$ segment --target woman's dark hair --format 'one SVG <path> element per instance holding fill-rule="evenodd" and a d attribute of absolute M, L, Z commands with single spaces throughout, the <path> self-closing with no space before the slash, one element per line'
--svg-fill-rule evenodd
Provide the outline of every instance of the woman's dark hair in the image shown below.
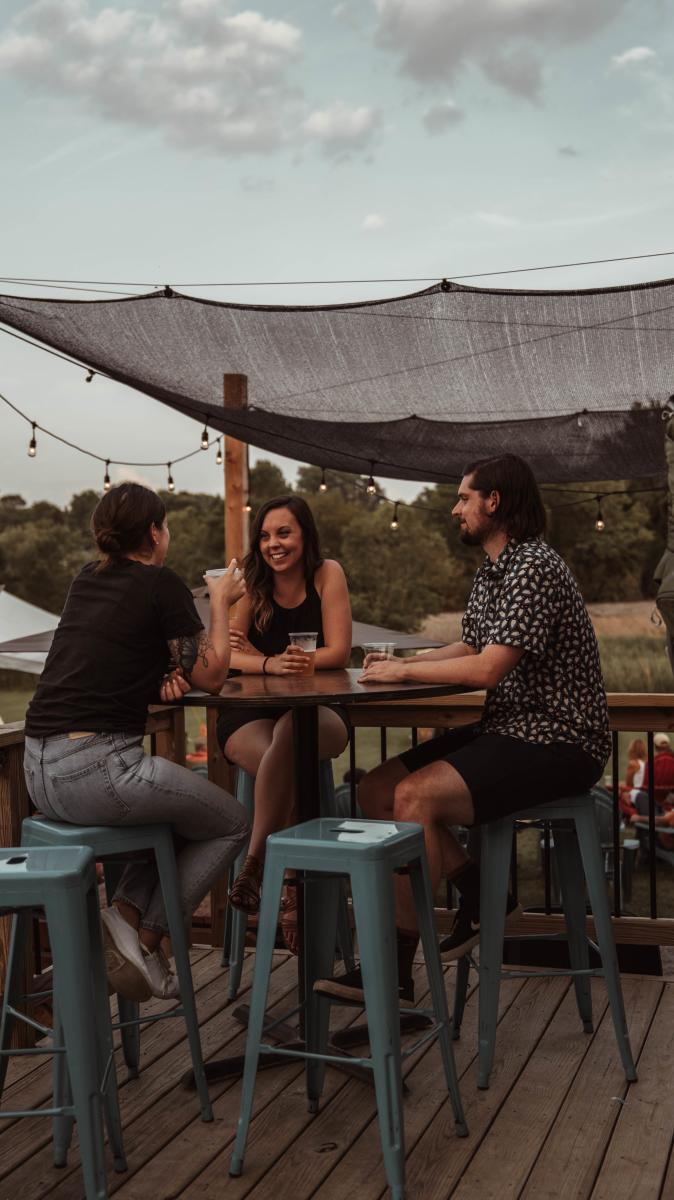
<path fill-rule="evenodd" d="M 499 492 L 500 502 L 494 517 L 495 525 L 516 540 L 522 541 L 543 535 L 546 529 L 546 514 L 539 488 L 530 466 L 525 460 L 514 454 L 507 454 L 474 461 L 465 468 L 464 475 L 472 477 L 469 484 L 486 498 L 493 491 Z"/>
<path fill-rule="evenodd" d="M 91 522 L 92 533 L 101 554 L 100 570 L 132 553 L 145 549 L 151 552 L 152 547 L 151 526 L 161 527 L 166 517 L 166 507 L 157 494 L 140 484 L 126 482 L 114 486 L 102 497 L 92 515 Z"/>
<path fill-rule="evenodd" d="M 246 589 L 253 602 L 253 617 L 255 626 L 261 633 L 268 627 L 273 613 L 272 601 L 274 580 L 273 572 L 261 555 L 259 544 L 263 524 L 270 511 L 285 507 L 293 514 L 301 528 L 303 541 L 303 563 L 306 582 L 313 581 L 314 574 L 323 561 L 320 550 L 318 533 L 312 512 L 308 504 L 301 497 L 291 494 L 270 499 L 259 508 L 254 519 L 250 537 L 251 547 L 243 562 L 243 567 Z"/>

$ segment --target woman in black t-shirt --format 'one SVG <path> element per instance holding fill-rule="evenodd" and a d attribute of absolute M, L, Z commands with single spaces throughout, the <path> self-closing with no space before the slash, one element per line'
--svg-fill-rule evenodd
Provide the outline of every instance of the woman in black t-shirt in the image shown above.
<path fill-rule="evenodd" d="M 351 613 L 346 579 L 339 562 L 321 558 L 317 529 L 309 505 L 295 494 L 271 499 L 258 510 L 251 533 L 251 549 L 244 562 L 246 593 L 238 605 L 231 630 L 232 666 L 246 673 L 288 675 L 306 670 L 306 655 L 288 642 L 291 632 L 317 632 L 315 670 L 346 667 L 351 647 Z M 267 835 L 292 823 L 294 818 L 292 712 L 282 707 L 223 711 L 217 725 L 218 739 L 226 757 L 256 777 L 254 821 L 248 857 L 231 890 L 230 903 L 248 913 L 257 913 Z M 348 739 L 348 720 L 343 709 L 319 706 L 319 753 L 322 759 L 337 757 L 344 749 Z M 291 952 L 297 950 L 295 889 L 288 889 L 281 921 L 285 941 Z"/>
<path fill-rule="evenodd" d="M 178 874 L 186 919 L 238 854 L 248 832 L 245 814 L 236 800 L 211 782 L 164 758 L 145 756 L 143 742 L 148 703 L 177 701 L 192 685 L 217 694 L 228 673 L 230 655 L 228 609 L 243 594 L 243 581 L 232 569 L 220 579 L 207 578 L 211 602 L 209 632 L 204 630 L 189 589 L 164 563 L 170 541 L 165 506 L 156 494 L 136 483 L 124 483 L 107 492 L 92 516 L 92 530 L 102 558 L 85 566 L 73 582 L 36 693 L 27 711 L 24 765 L 28 789 L 35 806 L 48 818 L 83 825 L 171 823 L 176 836 Z M 108 975 L 113 988 L 131 1000 L 177 996 L 178 984 L 159 946 L 168 929 L 155 864 L 131 863 L 125 870 L 110 908 L 102 912 Z"/>

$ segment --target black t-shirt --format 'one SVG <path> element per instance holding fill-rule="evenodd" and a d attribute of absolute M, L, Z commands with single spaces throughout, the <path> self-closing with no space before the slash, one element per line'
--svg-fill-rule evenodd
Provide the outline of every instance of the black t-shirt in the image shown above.
<path fill-rule="evenodd" d="M 95 563 L 87 564 L 73 582 L 35 695 L 29 706 L 25 726 L 27 736 L 44 737 L 63 732 L 144 732 L 148 705 L 159 702 L 159 687 L 170 660 L 167 640 L 196 633 L 203 628 L 190 591 L 177 574 L 167 567 L 155 567 L 127 559 L 100 570 Z"/>

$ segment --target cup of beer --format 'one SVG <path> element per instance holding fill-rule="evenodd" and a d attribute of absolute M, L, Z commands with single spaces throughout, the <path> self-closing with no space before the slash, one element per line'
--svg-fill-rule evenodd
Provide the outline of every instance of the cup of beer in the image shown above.
<path fill-rule="evenodd" d="M 296 674 L 307 675 L 313 675 L 315 666 L 315 657 L 317 646 L 318 632 L 296 632 L 289 634 L 289 642 L 291 646 L 297 646 L 304 654 L 306 658 L 306 663 L 303 670 Z"/>
<path fill-rule="evenodd" d="M 393 642 L 369 642 L 361 644 L 364 656 L 364 662 L 370 655 L 370 661 L 384 660 L 394 656 L 395 646 Z"/>

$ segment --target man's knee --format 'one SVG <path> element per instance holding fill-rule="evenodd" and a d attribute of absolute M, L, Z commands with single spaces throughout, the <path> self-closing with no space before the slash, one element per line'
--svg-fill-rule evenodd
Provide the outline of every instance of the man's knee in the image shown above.
<path fill-rule="evenodd" d="M 396 784 L 394 795 L 393 812 L 395 820 L 422 823 L 424 812 L 424 806 L 418 781 L 415 781 L 414 776 L 410 775 Z"/>
<path fill-rule="evenodd" d="M 366 774 L 360 781 L 358 785 L 358 802 L 365 816 L 375 819 L 383 812 L 390 813 L 393 797 L 393 792 L 400 774 L 404 769 L 397 759 L 386 761 Z"/>

